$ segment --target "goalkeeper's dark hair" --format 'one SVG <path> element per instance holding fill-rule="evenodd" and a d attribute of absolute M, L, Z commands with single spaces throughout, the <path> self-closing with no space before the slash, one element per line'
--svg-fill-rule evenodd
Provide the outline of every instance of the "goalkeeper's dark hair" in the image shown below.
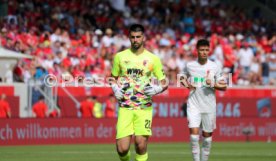
<path fill-rule="evenodd" d="M 210 45 L 208 40 L 204 39 L 200 39 L 200 41 L 199 39 L 196 45 L 196 47 L 197 49 L 202 46 L 208 46 L 209 48 Z"/>
<path fill-rule="evenodd" d="M 129 31 L 130 32 L 140 32 L 144 33 L 144 27 L 140 24 L 134 24 L 130 26 Z"/>

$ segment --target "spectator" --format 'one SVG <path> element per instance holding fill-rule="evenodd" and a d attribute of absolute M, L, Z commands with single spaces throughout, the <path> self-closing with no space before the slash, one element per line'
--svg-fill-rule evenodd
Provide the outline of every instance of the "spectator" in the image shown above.
<path fill-rule="evenodd" d="M 8 64 L 7 68 L 4 78 L 4 82 L 6 83 L 10 83 L 8 84 L 13 83 L 13 77 L 12 66 L 11 68 Z"/>
<path fill-rule="evenodd" d="M 258 59 L 255 57 L 254 56 L 253 61 L 250 66 L 249 73 L 249 79 L 251 84 L 254 85 L 259 85 L 263 84 L 261 82 L 261 66 Z"/>
<path fill-rule="evenodd" d="M 179 71 L 179 73 L 183 73 L 186 63 L 186 61 L 184 55 L 185 54 L 180 54 L 182 55 L 177 55 L 177 60 L 176 61 L 177 67 Z"/>
<path fill-rule="evenodd" d="M 252 62 L 254 55 L 254 54 L 251 48 L 250 48 L 248 43 L 244 42 L 243 46 L 242 47 L 239 51 L 238 53 L 239 63 L 241 65 L 243 69 L 244 74 L 246 75 L 248 74 L 250 70 L 250 66 Z"/>
<path fill-rule="evenodd" d="M 57 28 L 54 33 L 50 36 L 50 41 L 53 43 L 60 42 L 62 40 L 61 33 L 61 29 L 59 28 Z"/>
<path fill-rule="evenodd" d="M 113 94 L 110 94 L 109 97 L 106 102 L 105 113 L 105 117 L 108 118 L 115 118 L 116 116 L 116 100 Z"/>
<path fill-rule="evenodd" d="M 11 111 L 9 103 L 6 101 L 6 95 L 4 94 L 1 95 L 0 104 L 0 118 L 11 118 Z"/>
<path fill-rule="evenodd" d="M 89 96 L 85 99 L 87 100 L 82 101 L 80 107 L 80 111 L 82 115 L 82 118 L 90 118 L 94 117 L 93 114 L 93 109 L 95 104 L 92 97 L 90 96 Z"/>
<path fill-rule="evenodd" d="M 236 59 L 235 53 L 233 52 L 235 52 L 231 47 L 230 45 L 225 45 L 224 48 L 224 67 L 223 69 L 225 73 L 229 73 L 233 74 L 234 72 L 235 65 Z"/>
<path fill-rule="evenodd" d="M 98 29 L 96 29 L 94 33 L 94 35 L 92 39 L 92 46 L 96 48 L 99 47 L 101 42 L 100 42 L 102 38 L 103 33 L 102 30 Z"/>
<path fill-rule="evenodd" d="M 270 55 L 269 70 L 270 84 L 272 85 L 276 85 L 276 54 L 272 54 Z"/>
<path fill-rule="evenodd" d="M 44 118 L 48 117 L 48 108 L 46 104 L 43 96 L 40 96 L 38 102 L 36 102 L 33 106 L 33 116 L 37 118 Z"/>
<path fill-rule="evenodd" d="M 262 85 L 269 85 L 269 70 L 270 72 L 269 65 L 269 55 L 262 55 L 261 62 L 262 62 L 261 66 L 262 64 Z"/>
<path fill-rule="evenodd" d="M 42 67 L 41 66 L 37 66 L 36 69 L 34 76 L 34 78 L 38 80 L 41 79 L 41 80 L 45 78 L 44 77 L 48 74 L 48 71 Z"/>
<path fill-rule="evenodd" d="M 17 82 L 23 82 L 24 81 L 23 74 L 23 70 L 21 65 L 22 63 L 20 60 L 14 68 L 13 71 L 13 80 Z"/>
<path fill-rule="evenodd" d="M 185 33 L 186 32 L 190 34 L 193 34 L 195 31 L 195 27 L 194 18 L 192 14 L 193 13 L 188 12 L 184 18 L 183 20 L 184 26 Z"/>
<path fill-rule="evenodd" d="M 53 68 L 54 60 L 53 59 L 53 55 L 51 54 L 49 54 L 45 57 L 47 57 L 46 60 L 44 60 L 42 64 L 43 68 L 47 69 L 45 70 L 52 69 Z"/>
<path fill-rule="evenodd" d="M 98 101 L 96 96 L 93 96 L 92 99 L 94 103 L 93 112 L 94 117 L 97 118 L 102 118 L 103 117 L 102 104 Z"/>
<path fill-rule="evenodd" d="M 23 63 L 22 67 L 23 73 L 24 82 L 26 83 L 30 80 L 32 76 L 31 75 L 31 70 L 28 64 L 27 63 Z"/>
<path fill-rule="evenodd" d="M 61 51 L 58 51 L 56 54 L 55 58 L 54 59 L 54 63 L 59 64 L 60 64 L 65 57 L 64 58 Z"/>
<path fill-rule="evenodd" d="M 105 34 L 107 35 L 103 36 L 102 41 L 102 43 L 103 47 L 110 47 L 113 42 L 114 44 L 114 40 L 112 35 L 113 33 L 112 29 L 108 28 L 108 30 L 107 28 Z"/>
<path fill-rule="evenodd" d="M 172 82 L 172 85 L 175 81 L 176 83 L 177 74 L 179 71 L 177 64 L 177 57 L 174 53 L 171 58 L 168 59 L 166 64 L 168 68 L 169 73 L 168 77 L 170 81 L 171 84 Z"/>
<path fill-rule="evenodd" d="M 214 51 L 212 55 L 212 59 L 214 59 L 214 61 L 218 64 L 222 65 L 223 67 L 224 59 L 224 54 L 222 46 L 218 41 L 216 41 L 216 45 L 214 49 Z"/>

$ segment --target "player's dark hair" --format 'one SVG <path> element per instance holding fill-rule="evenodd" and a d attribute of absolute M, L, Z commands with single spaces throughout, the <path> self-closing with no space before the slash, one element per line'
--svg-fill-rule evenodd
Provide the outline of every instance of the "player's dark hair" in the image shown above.
<path fill-rule="evenodd" d="M 129 31 L 130 32 L 140 32 L 144 33 L 144 27 L 140 24 L 134 24 L 130 26 Z"/>
<path fill-rule="evenodd" d="M 200 39 L 200 41 L 199 39 L 196 45 L 196 47 L 197 49 L 202 46 L 208 46 L 209 48 L 210 45 L 208 40 L 204 39 Z"/>

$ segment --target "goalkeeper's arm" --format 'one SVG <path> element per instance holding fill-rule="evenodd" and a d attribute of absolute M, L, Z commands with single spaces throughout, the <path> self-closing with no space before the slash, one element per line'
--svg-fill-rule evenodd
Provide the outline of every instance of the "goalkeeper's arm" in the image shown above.
<path fill-rule="evenodd" d="M 163 92 L 164 91 L 168 88 L 168 84 L 165 79 L 163 79 L 161 80 L 159 85 L 149 85 L 145 87 L 144 92 L 145 94 L 149 96 L 153 96 Z"/>

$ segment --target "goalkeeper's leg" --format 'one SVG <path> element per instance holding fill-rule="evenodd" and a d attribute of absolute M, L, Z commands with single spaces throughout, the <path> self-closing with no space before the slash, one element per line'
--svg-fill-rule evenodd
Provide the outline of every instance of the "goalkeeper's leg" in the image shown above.
<path fill-rule="evenodd" d="M 117 139 L 116 145 L 118 154 L 121 161 L 130 161 L 130 151 L 129 151 L 131 140 L 131 136 L 128 136 L 123 138 Z"/>
<path fill-rule="evenodd" d="M 135 145 L 136 155 L 135 160 L 138 161 L 147 161 L 148 157 L 147 149 L 148 137 L 149 136 L 135 136 Z"/>

